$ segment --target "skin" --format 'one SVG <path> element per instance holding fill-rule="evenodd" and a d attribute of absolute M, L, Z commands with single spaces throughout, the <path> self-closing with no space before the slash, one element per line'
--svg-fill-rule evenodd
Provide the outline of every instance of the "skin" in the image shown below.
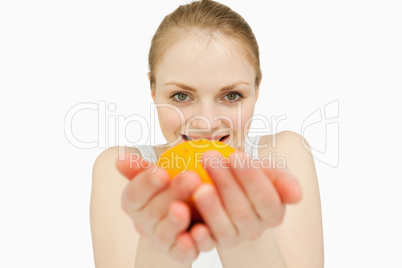
<path fill-rule="evenodd" d="M 127 153 L 125 160 L 117 162 L 117 168 L 127 178 L 131 180 L 125 189 L 123 196 L 123 208 L 132 218 L 139 233 L 150 238 L 156 248 L 168 254 L 178 262 L 190 263 L 197 257 L 200 251 L 207 251 L 216 246 L 232 248 L 237 245 L 243 240 L 254 240 L 260 237 L 264 230 L 278 225 L 282 221 L 284 212 L 284 205 L 297 203 L 301 197 L 301 191 L 297 180 L 287 171 L 276 169 L 258 169 L 250 167 L 245 169 L 237 168 L 231 164 L 224 168 L 217 168 L 206 161 L 205 166 L 214 181 L 216 188 L 206 184 L 202 186 L 198 175 L 192 171 L 188 171 L 178 176 L 170 183 L 167 172 L 158 167 L 157 172 L 152 173 L 155 166 L 151 163 L 148 168 L 137 168 L 129 163 L 142 161 L 138 155 Z M 207 224 L 196 224 L 189 232 L 185 232 L 190 222 L 190 211 L 184 200 L 193 193 L 197 207 Z M 205 152 L 205 158 L 215 157 L 219 158 L 223 157 L 218 151 Z M 149 179 L 153 174 L 157 176 L 157 184 Z M 230 163 L 234 163 L 233 154 L 229 157 Z M 246 157 L 242 152 L 239 157 Z M 253 177 L 253 181 L 248 180 Z"/>
<path fill-rule="evenodd" d="M 147 169 L 129 163 L 144 161 L 138 155 L 127 154 L 123 160 L 117 162 L 117 169 L 131 182 L 125 187 L 122 197 L 122 207 L 132 220 L 139 234 L 148 239 L 154 247 L 168 255 L 179 263 L 188 264 L 195 260 L 200 252 L 209 250 L 216 246 L 221 250 L 236 248 L 242 241 L 255 241 L 261 237 L 266 230 L 280 225 L 284 219 L 285 205 L 298 203 L 301 199 L 302 191 L 297 179 L 289 171 L 272 168 L 241 168 L 235 165 L 234 153 L 229 157 L 230 162 L 217 167 L 206 160 L 213 158 L 221 160 L 222 156 L 218 151 L 211 151 L 204 154 L 204 166 L 215 183 L 215 186 L 201 184 L 198 175 L 190 170 L 169 181 L 167 172 L 161 168 L 157 168 L 151 163 Z M 158 156 L 165 149 L 183 141 L 180 134 L 202 136 L 223 135 L 230 134 L 231 139 L 226 142 L 240 151 L 236 153 L 240 159 L 251 160 L 242 152 L 244 147 L 243 141 L 248 131 L 247 123 L 254 111 L 255 104 L 258 98 L 259 86 L 254 83 L 256 74 L 253 66 L 240 54 L 233 49 L 239 45 L 221 35 L 215 39 L 200 35 L 194 35 L 178 41 L 168 48 L 158 65 L 156 71 L 156 84 L 152 86 L 152 98 L 156 104 L 166 105 L 157 109 L 162 132 L 168 144 L 157 149 Z M 190 223 L 190 210 L 183 200 L 192 195 L 206 224 L 197 224 L 187 231 Z M 228 94 L 234 91 L 240 93 L 244 98 L 236 102 L 230 102 Z M 172 95 L 178 92 L 186 93 L 181 97 L 185 100 L 180 103 L 172 101 Z M 219 92 L 220 88 L 238 83 L 236 87 L 224 92 Z M 278 253 L 278 267 L 286 267 L 282 258 Z M 194 120 L 195 115 L 202 115 L 203 119 Z M 238 118 L 239 103 L 241 103 L 240 118 Z M 188 87 L 195 88 L 194 92 L 187 91 Z M 181 118 L 177 110 L 183 114 Z"/>
<path fill-rule="evenodd" d="M 313 157 L 308 143 L 297 133 L 286 131 L 272 135 L 261 136 L 259 144 L 264 146 L 258 149 L 259 159 L 263 160 L 273 155 L 278 159 L 284 159 L 286 164 L 284 169 L 252 165 L 242 168 L 233 161 L 234 153 L 230 158 L 230 162 L 216 168 L 208 159 L 220 159 L 221 155 L 215 151 L 205 153 L 204 166 L 216 185 L 202 185 L 196 172 L 187 171 L 170 180 L 166 170 L 144 161 L 135 147 L 112 147 L 101 153 L 94 162 L 90 211 L 95 267 L 179 267 L 188 268 L 201 252 L 216 247 L 223 267 L 278 267 L 321 268 L 324 264 L 323 239 L 319 190 Z M 241 161 L 244 157 L 242 141 L 248 131 L 248 120 L 251 116 L 258 98 L 259 84 L 255 86 L 255 69 L 242 55 L 241 45 L 220 36 L 210 40 L 199 34 L 178 41 L 167 50 L 156 69 L 156 81 L 151 90 L 154 102 L 165 106 L 158 109 L 161 128 L 168 144 L 154 147 L 158 157 L 167 149 L 180 142 L 180 134 L 203 136 L 230 134 L 231 139 L 225 141 L 240 151 L 236 154 Z M 190 209 L 184 201 L 191 195 L 206 224 L 195 224 L 189 231 L 190 219 Z M 172 81 L 192 87 L 195 91 L 182 96 L 185 103 L 172 102 L 170 97 L 180 89 L 166 84 Z M 238 93 L 242 93 L 241 108 L 228 102 L 229 96 L 236 97 Z M 219 92 L 220 88 L 240 81 L 246 82 L 228 92 Z M 182 114 L 183 121 L 177 120 Z M 204 116 L 194 119 L 194 115 Z"/>
<path fill-rule="evenodd" d="M 255 104 L 258 98 L 259 86 L 255 84 L 256 73 L 252 65 L 239 53 L 234 49 L 238 44 L 222 35 L 217 35 L 217 39 L 207 36 L 194 34 L 173 44 L 164 54 L 157 66 L 155 71 L 156 83 L 151 87 L 152 97 L 155 104 L 169 105 L 166 107 L 158 107 L 158 114 L 161 130 L 169 145 L 175 141 L 181 141 L 180 133 L 195 136 L 202 136 L 225 135 L 230 134 L 230 139 L 226 142 L 233 147 L 242 150 L 244 147 L 243 143 L 248 131 L 248 123 L 254 112 Z M 236 83 L 236 86 L 228 89 L 223 92 L 219 92 L 220 89 Z M 171 96 L 179 91 L 187 95 L 176 96 L 172 98 Z M 232 92 L 239 92 L 243 98 L 236 94 L 227 95 Z M 195 92 L 188 91 L 187 87 L 193 88 Z"/>

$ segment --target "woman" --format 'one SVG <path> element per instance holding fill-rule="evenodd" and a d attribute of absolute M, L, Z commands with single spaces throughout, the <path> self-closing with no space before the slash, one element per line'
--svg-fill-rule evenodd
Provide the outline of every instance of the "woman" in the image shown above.
<path fill-rule="evenodd" d="M 250 141 L 247 135 L 259 93 L 262 76 L 260 68 L 258 45 L 250 28 L 240 15 L 223 5 L 213 1 L 204 0 L 181 6 L 173 13 L 165 17 L 154 36 L 149 53 L 149 77 L 153 101 L 157 105 L 160 127 L 168 144 L 133 148 L 116 147 L 105 150 L 96 160 L 93 170 L 93 186 L 91 200 L 91 226 L 96 267 L 150 267 L 190 267 L 201 253 L 215 248 L 224 267 L 323 267 L 323 243 L 319 192 L 313 158 L 302 137 L 295 133 L 287 131 L 272 135 L 258 136 Z M 166 171 L 161 168 L 156 168 L 154 162 L 166 150 L 179 143 L 199 137 L 223 141 L 239 151 L 230 156 L 230 164 L 213 167 L 211 159 L 222 159 L 222 155 L 214 150 L 204 154 L 204 165 L 216 185 L 201 184 L 199 176 L 190 170 L 179 175 L 170 182 Z M 205 222 L 190 226 L 190 211 L 184 200 L 192 196 Z M 263 166 L 263 160 L 272 155 L 276 156 L 282 166 Z M 261 161 L 258 166 L 235 166 L 236 158 L 250 163 L 255 157 Z M 123 149 L 128 153 L 115 161 Z"/>

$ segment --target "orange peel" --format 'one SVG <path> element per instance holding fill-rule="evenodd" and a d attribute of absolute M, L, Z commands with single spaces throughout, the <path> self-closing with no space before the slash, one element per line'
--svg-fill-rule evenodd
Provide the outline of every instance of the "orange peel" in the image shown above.
<path fill-rule="evenodd" d="M 167 171 L 171 180 L 172 179 L 179 174 L 189 170 L 195 171 L 200 177 L 202 183 L 207 183 L 214 184 L 208 173 L 204 168 L 201 159 L 202 154 L 210 150 L 217 150 L 226 158 L 228 158 L 230 154 L 236 151 L 234 148 L 220 141 L 212 141 L 205 139 L 197 139 L 199 140 L 194 140 L 183 142 L 164 152 L 157 161 L 157 165 L 167 170 Z M 192 224 L 203 221 L 199 213 L 196 208 L 192 197 L 189 197 L 186 201 L 190 207 L 191 211 L 191 218 Z"/>

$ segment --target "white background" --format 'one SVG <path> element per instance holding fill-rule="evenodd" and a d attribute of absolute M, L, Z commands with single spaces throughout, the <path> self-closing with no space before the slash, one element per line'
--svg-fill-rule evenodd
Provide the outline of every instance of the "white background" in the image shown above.
<path fill-rule="evenodd" d="M 103 111 L 103 116 L 114 120 L 118 117 L 140 114 L 149 122 L 151 100 L 147 78 L 147 54 L 152 36 L 163 17 L 185 1 L 81 1 L 1 1 L 0 6 L 0 113 L 1 119 L 0 218 L 0 267 L 94 267 L 89 220 L 89 207 L 92 165 L 98 154 L 107 147 L 139 140 L 139 123 L 131 123 L 119 133 L 112 123 L 101 119 L 109 131 L 98 129 L 98 112 L 102 115 L 102 109 L 79 111 L 69 126 L 77 140 L 89 142 L 107 137 L 91 148 L 83 149 L 65 135 L 65 119 L 73 107 L 82 103 L 111 105 L 112 109 Z M 305 136 L 315 151 L 317 172 L 321 191 L 326 267 L 402 267 L 401 164 L 401 118 L 400 92 L 402 88 L 402 9 L 399 1 L 260 1 L 222 1 L 243 16 L 252 27 L 260 44 L 263 79 L 260 98 L 254 114 L 267 116 L 286 116 L 274 131 L 290 130 L 302 133 L 303 122 L 313 113 L 331 103 L 332 125 L 323 121 L 305 128 Z M 155 143 L 163 143 L 163 137 L 157 127 Z"/>

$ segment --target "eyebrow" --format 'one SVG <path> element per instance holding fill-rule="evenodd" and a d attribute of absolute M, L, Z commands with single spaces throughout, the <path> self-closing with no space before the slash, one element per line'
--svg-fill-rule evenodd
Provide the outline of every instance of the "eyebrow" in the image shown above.
<path fill-rule="evenodd" d="M 185 89 L 189 91 L 196 92 L 198 91 L 196 89 L 192 87 L 181 83 L 175 82 L 169 82 L 164 84 L 166 86 L 170 85 L 174 85 L 183 89 Z M 235 88 L 236 86 L 244 84 L 249 85 L 249 83 L 243 81 L 240 81 L 233 83 L 223 87 L 218 91 L 221 92 L 222 92 Z"/>

